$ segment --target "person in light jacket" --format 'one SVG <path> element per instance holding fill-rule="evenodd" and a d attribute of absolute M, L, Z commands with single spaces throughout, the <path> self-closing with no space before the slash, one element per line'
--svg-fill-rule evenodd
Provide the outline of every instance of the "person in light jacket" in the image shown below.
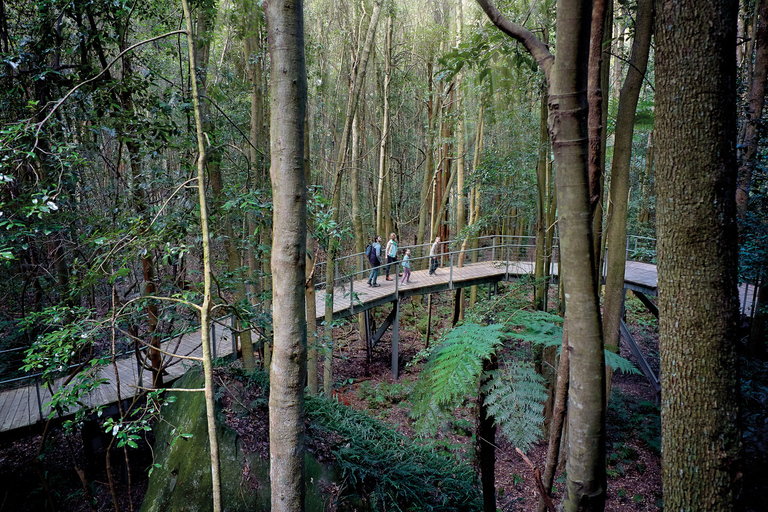
<path fill-rule="evenodd" d="M 438 262 L 437 253 L 439 244 L 441 240 L 439 236 L 437 236 L 430 250 L 429 257 L 430 255 L 430 269 L 429 274 L 434 275 L 438 266 Z"/>

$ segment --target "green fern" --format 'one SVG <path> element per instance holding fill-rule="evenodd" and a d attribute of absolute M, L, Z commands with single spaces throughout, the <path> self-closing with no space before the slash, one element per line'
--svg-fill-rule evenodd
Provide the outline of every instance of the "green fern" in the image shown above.
<path fill-rule="evenodd" d="M 513 362 L 502 369 L 491 373 L 491 378 L 483 387 L 482 391 L 486 395 L 485 404 L 496 425 L 509 442 L 525 452 L 541 438 L 541 426 L 544 420 L 542 412 L 544 403 L 547 397 L 544 379 L 538 375 L 530 363 L 518 362 Z"/>
<path fill-rule="evenodd" d="M 562 341 L 563 327 L 562 328 L 563 318 L 557 315 L 540 311 L 519 310 L 508 320 L 507 325 L 513 329 L 513 337 L 522 341 L 545 346 L 553 346 L 560 345 Z"/>
<path fill-rule="evenodd" d="M 610 367 L 615 371 L 619 371 L 631 374 L 641 374 L 641 373 L 632 362 L 609 350 L 605 350 L 605 364 Z"/>
<path fill-rule="evenodd" d="M 466 396 L 476 396 L 483 364 L 496 350 L 502 343 L 503 334 L 501 325 L 496 324 L 484 326 L 468 322 L 456 327 L 448 333 L 440 344 L 435 348 L 421 373 L 414 392 L 414 405 L 412 413 L 417 419 L 416 428 L 417 432 L 424 434 L 434 430 L 443 420 L 447 411 L 452 411 L 462 405 Z"/>

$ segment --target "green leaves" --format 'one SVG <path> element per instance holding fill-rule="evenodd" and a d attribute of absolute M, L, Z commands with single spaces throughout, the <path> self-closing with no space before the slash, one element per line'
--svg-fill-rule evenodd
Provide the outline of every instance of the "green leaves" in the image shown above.
<path fill-rule="evenodd" d="M 496 324 L 485 326 L 468 322 L 452 329 L 432 353 L 420 375 L 414 394 L 414 407 L 412 413 L 417 417 L 416 430 L 422 435 L 435 430 L 446 414 L 461 406 L 467 396 L 476 396 L 483 367 L 483 362 L 491 357 L 502 344 L 503 326 Z"/>
<path fill-rule="evenodd" d="M 494 417 L 495 423 L 510 443 L 526 452 L 541 438 L 541 426 L 544 420 L 542 413 L 544 403 L 547 397 L 544 379 L 538 375 L 530 363 L 516 361 L 506 365 L 503 369 L 491 373 L 488 383 L 483 386 L 483 391 L 486 395 L 485 404 L 490 415 Z"/>

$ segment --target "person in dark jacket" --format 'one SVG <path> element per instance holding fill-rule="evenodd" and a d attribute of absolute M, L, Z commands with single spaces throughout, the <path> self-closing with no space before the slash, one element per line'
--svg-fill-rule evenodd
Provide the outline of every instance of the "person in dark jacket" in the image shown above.
<path fill-rule="evenodd" d="M 373 268 L 373 269 L 368 280 L 368 285 L 374 287 L 380 286 L 377 282 L 381 260 L 381 236 L 376 236 L 370 250 L 369 258 L 369 262 Z"/>

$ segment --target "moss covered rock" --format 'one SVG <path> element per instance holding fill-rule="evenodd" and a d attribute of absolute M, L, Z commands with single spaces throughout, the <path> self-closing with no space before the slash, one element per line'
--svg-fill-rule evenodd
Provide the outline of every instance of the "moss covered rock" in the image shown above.
<path fill-rule="evenodd" d="M 150 477 L 147 491 L 141 512 L 206 512 L 212 510 L 212 490 L 209 447 L 204 394 L 200 392 L 175 392 L 170 388 L 166 395 L 175 397 L 176 401 L 162 408 L 162 417 L 155 427 L 155 442 L 154 447 L 155 465 Z M 268 461 L 264 461 L 256 454 L 244 454 L 236 433 L 224 426 L 221 415 L 217 413 L 217 432 L 220 455 L 220 469 L 222 481 L 222 506 L 226 512 L 270 510 L 270 489 L 268 475 Z M 317 484 L 327 482 L 330 477 L 329 471 L 315 460 L 310 458 L 306 462 L 308 487 L 306 511 L 321 511 L 327 499 L 323 497 Z M 203 377 L 200 369 L 192 369 L 176 382 L 175 388 L 202 388 Z"/>

